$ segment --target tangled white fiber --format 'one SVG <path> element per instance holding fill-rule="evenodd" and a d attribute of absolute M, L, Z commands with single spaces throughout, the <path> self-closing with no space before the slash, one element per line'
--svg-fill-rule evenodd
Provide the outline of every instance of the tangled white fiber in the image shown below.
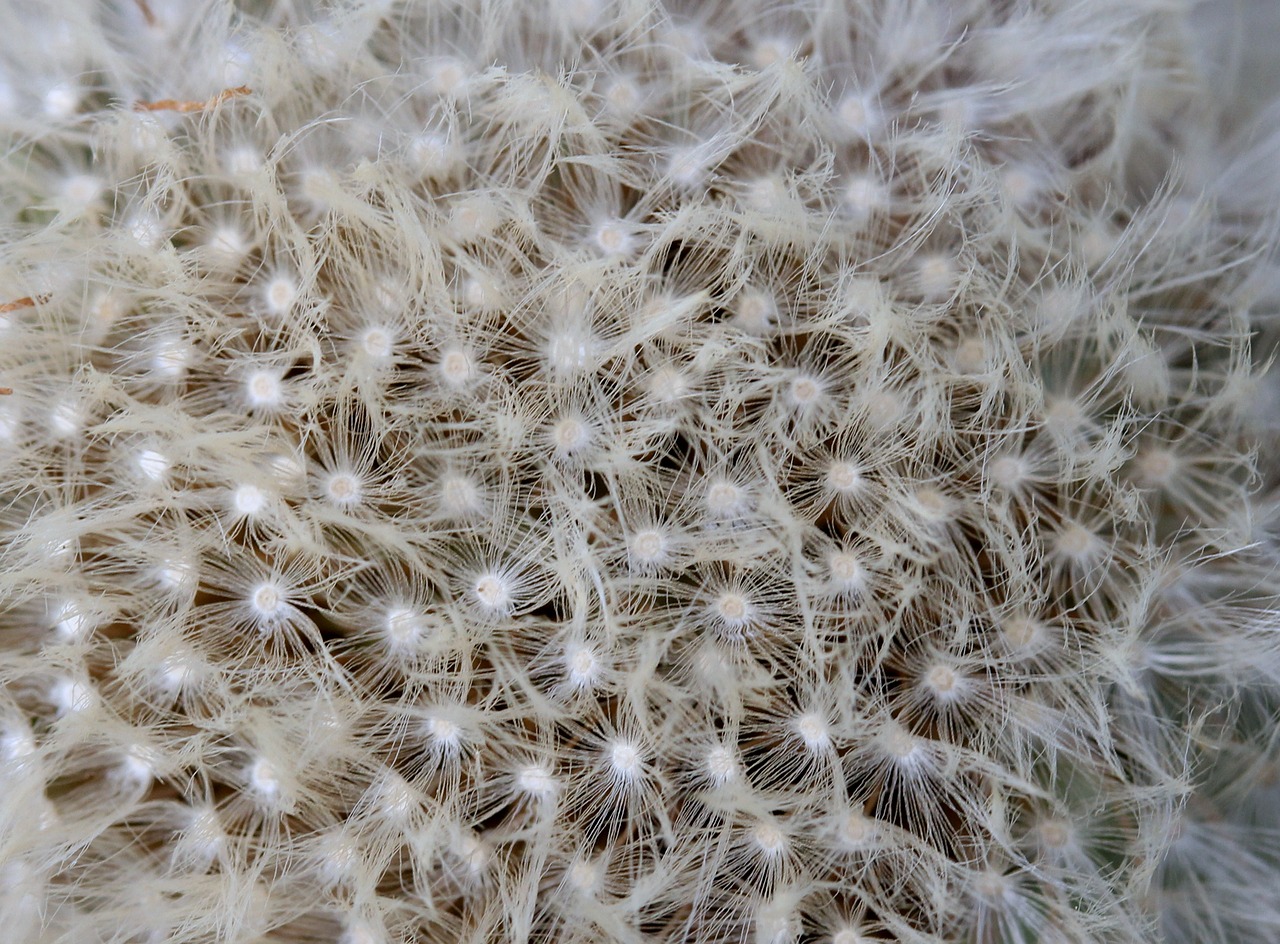
<path fill-rule="evenodd" d="M 0 935 L 16 944 L 722 944 L 1032 944 L 1280 942 L 1280 393 L 1265 369 L 1280 335 L 1278 136 L 1222 98 L 1222 68 L 1200 53 L 1193 13 L 1180 0 L 58 0 L 0 0 Z"/>

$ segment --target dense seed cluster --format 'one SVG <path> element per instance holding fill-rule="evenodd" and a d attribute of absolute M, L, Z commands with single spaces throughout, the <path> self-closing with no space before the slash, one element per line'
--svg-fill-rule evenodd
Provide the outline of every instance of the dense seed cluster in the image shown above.
<path fill-rule="evenodd" d="M 1261 901 L 1279 879 L 1275 521 L 1254 460 L 1268 390 L 1250 341 L 1273 313 L 1264 223 L 1233 194 L 1175 17 L 1159 3 L 1047 0 L 665 3 L 655 0 L 361 4 L 83 3 L 7 8 L 1 78 L 0 292 L 0 621 L 0 911 L 16 940 L 36 942 L 907 942 L 1280 941 L 1280 916 Z"/>

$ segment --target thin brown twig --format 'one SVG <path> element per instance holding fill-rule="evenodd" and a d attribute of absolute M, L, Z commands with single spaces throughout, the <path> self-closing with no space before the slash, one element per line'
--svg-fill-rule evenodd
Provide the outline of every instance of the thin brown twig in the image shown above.
<path fill-rule="evenodd" d="M 250 94 L 252 90 L 246 86 L 239 86 L 221 91 L 216 95 L 204 101 L 167 99 L 152 101 L 141 100 L 135 103 L 135 110 L 142 111 L 175 111 L 181 113 L 191 113 L 210 109 L 229 99 Z"/>
<path fill-rule="evenodd" d="M 50 295 L 46 294 L 41 295 L 23 297 L 10 302 L 0 303 L 0 314 L 19 310 L 31 307 L 49 301 Z"/>
<path fill-rule="evenodd" d="M 0 395 L 10 395 L 13 393 L 13 389 L 8 387 L 0 387 Z"/>
<path fill-rule="evenodd" d="M 148 27 L 155 27 L 158 21 L 147 0 L 134 0 L 135 3 Z"/>

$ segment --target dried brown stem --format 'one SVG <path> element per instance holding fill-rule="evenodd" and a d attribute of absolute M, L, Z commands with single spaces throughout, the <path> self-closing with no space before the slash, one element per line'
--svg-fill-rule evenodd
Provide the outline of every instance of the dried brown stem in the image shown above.
<path fill-rule="evenodd" d="M 192 113 L 210 109 L 232 98 L 250 94 L 252 90 L 246 86 L 239 86 L 221 91 L 216 95 L 204 101 L 167 99 L 152 101 L 139 101 L 135 103 L 135 110 L 142 111 L 175 111 L 181 113 Z"/>

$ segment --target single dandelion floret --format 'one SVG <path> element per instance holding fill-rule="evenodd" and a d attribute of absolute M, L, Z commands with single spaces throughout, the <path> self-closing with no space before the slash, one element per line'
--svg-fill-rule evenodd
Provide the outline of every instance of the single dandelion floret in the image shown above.
<path fill-rule="evenodd" d="M 269 495 L 266 490 L 253 483 L 243 483 L 231 489 L 229 505 L 234 514 L 247 518 L 257 517 L 263 513 L 269 502 Z"/>
<path fill-rule="evenodd" d="M 92 633 L 95 627 L 95 621 L 88 608 L 81 603 L 71 600 L 64 600 L 58 604 L 53 613 L 54 627 L 56 634 L 64 641 L 72 643 L 83 641 Z"/>
<path fill-rule="evenodd" d="M 689 395 L 691 388 L 691 381 L 685 372 L 670 364 L 664 364 L 649 370 L 645 383 L 646 393 L 652 401 L 665 407 L 670 407 Z"/>
<path fill-rule="evenodd" d="M 897 767 L 908 772 L 914 772 L 927 764 L 928 756 L 926 745 L 919 736 L 913 734 L 899 723 L 895 721 L 888 721 L 877 736 L 878 746 L 888 760 Z"/>
<path fill-rule="evenodd" d="M 268 280 L 262 290 L 262 297 L 263 303 L 268 313 L 277 318 L 287 315 L 293 307 L 300 293 L 300 287 L 295 279 L 285 274 L 279 274 Z"/>
<path fill-rule="evenodd" d="M 590 896 L 599 891 L 603 883 L 604 871 L 601 862 L 584 859 L 576 859 L 565 872 L 565 881 L 573 890 L 582 895 Z"/>
<path fill-rule="evenodd" d="M 758 39 L 750 45 L 748 52 L 748 60 L 752 66 L 762 70 L 781 62 L 787 61 L 795 58 L 801 44 L 793 38 L 785 36 L 773 36 Z"/>
<path fill-rule="evenodd" d="M 65 717 L 85 712 L 95 704 L 96 696 L 94 689 L 85 681 L 70 677 L 61 677 L 52 682 L 49 689 L 49 699 L 53 706 L 58 717 Z"/>
<path fill-rule="evenodd" d="M 249 244 L 241 228 L 231 224 L 223 224 L 210 231 L 205 244 L 210 254 L 216 262 L 226 265 L 232 265 L 239 262 L 249 250 Z"/>
<path fill-rule="evenodd" d="M 711 517 L 717 519 L 728 519 L 742 516 L 748 511 L 750 502 L 747 490 L 742 486 L 726 478 L 717 478 L 709 481 L 704 493 L 705 508 Z"/>
<path fill-rule="evenodd" d="M 243 145 L 230 148 L 224 152 L 222 159 L 223 168 L 228 175 L 235 178 L 251 178 L 260 172 L 264 167 L 264 161 L 260 151 L 249 145 Z"/>
<path fill-rule="evenodd" d="M 168 233 L 164 224 L 158 213 L 152 210 L 143 210 L 133 214 L 126 220 L 125 227 L 127 233 L 139 247 L 150 250 L 158 248 L 168 237 Z"/>
<path fill-rule="evenodd" d="M 325 499 L 334 505 L 341 507 L 349 507 L 359 504 L 362 500 L 364 490 L 360 476 L 355 473 L 347 471 L 340 471 L 329 474 L 323 481 L 323 492 Z"/>
<path fill-rule="evenodd" d="M 748 289 L 741 293 L 733 304 L 732 324 L 741 330 L 754 335 L 765 335 L 771 333 L 776 327 L 779 316 L 778 304 L 774 297 L 760 290 Z"/>
<path fill-rule="evenodd" d="M 881 180 L 869 174 L 855 174 L 846 178 L 840 193 L 841 206 L 849 219 L 855 224 L 865 224 L 872 216 L 888 207 L 890 199 L 889 190 Z"/>
<path fill-rule="evenodd" d="M 285 618 L 290 611 L 287 589 L 278 580 L 268 579 L 255 584 L 250 588 L 247 601 L 251 615 L 261 628 L 267 628 Z"/>
<path fill-rule="evenodd" d="M 457 473 L 443 475 L 439 481 L 439 499 L 442 512 L 449 518 L 464 518 L 482 513 L 485 507 L 482 486 L 473 477 Z"/>
<path fill-rule="evenodd" d="M 791 728 L 808 753 L 817 755 L 827 752 L 832 746 L 832 737 L 830 727 L 825 719 L 821 714 L 814 712 L 806 712 L 795 718 L 791 723 Z"/>
<path fill-rule="evenodd" d="M 64 180 L 59 190 L 59 208 L 64 212 L 75 215 L 83 214 L 97 204 L 105 189 L 105 181 L 91 174 L 75 174 Z"/>
<path fill-rule="evenodd" d="M 644 94 L 636 81 L 626 76 L 617 76 L 603 87 L 603 100 L 608 110 L 618 117 L 623 118 L 628 118 L 635 114 L 644 103 Z"/>
<path fill-rule="evenodd" d="M 478 367 L 472 355 L 462 346 L 449 346 L 443 350 L 437 365 L 437 372 L 445 387 L 455 390 L 463 389 L 478 376 Z"/>
<path fill-rule="evenodd" d="M 927 301 L 940 301 L 950 296 L 955 289 L 960 277 L 960 273 L 957 260 L 952 254 L 938 252 L 920 256 L 915 268 L 915 274 L 918 290 Z"/>
<path fill-rule="evenodd" d="M 776 862 L 782 859 L 787 853 L 789 844 L 787 835 L 779 824 L 772 817 L 761 820 L 754 825 L 750 831 L 750 838 L 759 855 L 764 859 L 771 862 Z"/>
<path fill-rule="evenodd" d="M 627 547 L 629 560 L 633 568 L 642 569 L 660 567 L 668 562 L 671 556 L 671 541 L 662 528 L 654 526 L 637 530 L 628 538 Z"/>
<path fill-rule="evenodd" d="M 393 771 L 387 770 L 380 774 L 374 784 L 370 787 L 369 804 L 381 820 L 389 820 L 393 822 L 404 822 L 419 805 L 412 789 L 402 776 Z"/>
<path fill-rule="evenodd" d="M 565 646 L 563 658 L 566 678 L 571 688 L 577 691 L 590 691 L 600 683 L 604 670 L 604 666 L 599 656 L 593 648 L 583 643 L 571 643 Z"/>
<path fill-rule="evenodd" d="M 462 750 L 464 738 L 462 727 L 455 721 L 442 714 L 430 714 L 423 723 L 422 730 L 433 752 L 446 756 L 457 756 Z"/>
<path fill-rule="evenodd" d="M 589 447 L 593 439 L 593 432 L 587 420 L 580 415 L 567 415 L 555 421 L 551 426 L 549 439 L 556 456 L 563 459 L 579 455 Z"/>
<path fill-rule="evenodd" d="M 611 219 L 598 223 L 592 235 L 592 241 L 598 251 L 607 257 L 620 259 L 630 257 L 638 246 L 638 240 L 628 223 L 620 219 Z"/>
<path fill-rule="evenodd" d="M 619 738 L 606 745 L 607 771 L 611 785 L 616 788 L 627 788 L 633 786 L 642 776 L 644 767 L 641 749 L 637 743 L 629 739 Z"/>
<path fill-rule="evenodd" d="M 994 457 L 987 466 L 988 477 L 992 484 L 1005 491 L 1015 491 L 1025 484 L 1029 479 L 1031 474 L 1031 468 L 1027 460 L 1017 455 L 1008 454 Z"/>
<path fill-rule="evenodd" d="M 428 64 L 426 68 L 427 88 L 436 94 L 442 96 L 457 96 L 463 92 L 470 77 L 469 70 L 463 61 L 449 56 Z"/>
<path fill-rule="evenodd" d="M 156 485 L 163 484 L 168 476 L 171 464 L 167 456 L 156 448 L 143 448 L 138 451 L 135 457 L 135 466 L 141 476 L 146 482 Z"/>
<path fill-rule="evenodd" d="M 880 835 L 875 820 L 867 816 L 860 810 L 849 810 L 840 820 L 837 831 L 837 837 L 840 843 L 846 850 L 853 851 L 864 850 L 875 846 Z"/>
<path fill-rule="evenodd" d="M 512 577 L 494 568 L 480 573 L 473 581 L 470 588 L 470 596 L 481 612 L 488 616 L 500 616 L 508 614 L 514 605 L 514 589 Z"/>
<path fill-rule="evenodd" d="M 451 226 L 455 236 L 464 241 L 473 241 L 489 235 L 497 228 L 501 221 L 499 214 L 492 198 L 485 195 L 478 195 L 461 202 L 454 208 L 451 217 Z"/>
<path fill-rule="evenodd" d="M 134 744 L 127 747 L 122 753 L 113 773 L 114 778 L 123 783 L 136 788 L 148 787 L 155 778 L 160 762 L 159 756 L 155 750 L 144 745 Z"/>
<path fill-rule="evenodd" d="M 674 147 L 669 152 L 664 169 L 668 178 L 679 189 L 689 191 L 702 187 L 710 176 L 712 159 L 705 144 L 695 144 Z"/>
<path fill-rule="evenodd" d="M 380 624 L 380 633 L 386 650 L 394 654 L 409 654 L 415 652 L 427 635 L 425 623 L 422 614 L 412 608 L 400 606 L 393 606 L 386 609 L 382 616 Z"/>
<path fill-rule="evenodd" d="M 1068 563 L 1083 564 L 1096 558 L 1105 548 L 1103 540 L 1092 530 L 1082 522 L 1066 521 L 1054 536 L 1052 543 L 1052 551 L 1056 557 Z"/>
<path fill-rule="evenodd" d="M 252 409 L 268 411 L 277 410 L 283 407 L 285 396 L 283 372 L 273 369 L 258 369 L 250 372 L 245 376 L 243 388 L 246 401 Z"/>
<path fill-rule="evenodd" d="M 842 497 L 847 497 L 857 494 L 862 488 L 864 484 L 864 477 L 860 466 L 856 461 L 844 459 L 836 459 L 829 464 L 825 473 L 823 482 L 827 489 Z"/>
<path fill-rule="evenodd" d="M 841 129 L 847 134 L 859 138 L 870 138 L 879 128 L 883 120 L 879 105 L 872 94 L 855 92 L 845 95 L 835 106 L 835 116 Z"/>
<path fill-rule="evenodd" d="M 740 765 L 733 751 L 724 745 L 716 745 L 707 752 L 704 762 L 705 775 L 714 787 L 720 787 L 737 780 L 740 774 Z"/>
<path fill-rule="evenodd" d="M 1006 648 L 1015 655 L 1026 655 L 1037 651 L 1048 638 L 1048 630 L 1041 621 L 1023 614 L 1016 614 L 1003 619 L 999 625 L 1000 634 Z"/>
<path fill-rule="evenodd" d="M 938 489 L 932 486 L 925 485 L 915 490 L 911 495 L 912 510 L 925 522 L 929 524 L 940 524 L 952 520 L 956 510 L 954 501 Z"/>
<path fill-rule="evenodd" d="M 793 409 L 804 411 L 810 410 L 822 402 L 827 392 L 827 382 L 818 375 L 801 372 L 792 377 L 787 387 L 787 398 Z"/>
<path fill-rule="evenodd" d="M 1155 489 L 1168 487 L 1175 479 L 1179 471 L 1180 460 L 1177 454 L 1171 450 L 1163 447 L 1156 446 L 1144 449 L 1134 458 L 1133 467 L 1136 481 L 1143 487 Z"/>
<path fill-rule="evenodd" d="M 273 762 L 264 756 L 259 755 L 252 759 L 245 769 L 244 776 L 247 788 L 259 803 L 265 806 L 274 806 L 283 799 L 284 784 L 281 772 Z"/>
<path fill-rule="evenodd" d="M 395 341 L 395 336 L 392 330 L 382 325 L 370 325 L 361 331 L 357 339 L 358 346 L 361 353 L 370 360 L 379 363 L 388 362 L 394 353 Z"/>
<path fill-rule="evenodd" d="M 492 858 L 492 848 L 478 832 L 466 831 L 453 842 L 451 851 L 463 867 L 468 878 L 473 880 L 481 877 L 487 869 Z"/>
<path fill-rule="evenodd" d="M 828 583 L 831 590 L 842 595 L 856 595 L 866 588 L 866 570 L 858 556 L 850 550 L 841 548 L 829 552 L 825 560 Z"/>
<path fill-rule="evenodd" d="M 596 354 L 598 342 L 591 330 L 583 325 L 571 325 L 556 330 L 549 334 L 545 349 L 546 363 L 553 377 L 560 379 L 569 379 L 590 369 Z"/>
<path fill-rule="evenodd" d="M 148 360 L 149 374 L 158 381 L 165 383 L 180 383 L 185 379 L 194 357 L 193 349 L 190 343 L 180 335 L 174 335 L 159 338 L 151 348 Z"/>
<path fill-rule="evenodd" d="M 560 785 L 549 766 L 542 763 L 534 763 L 519 768 L 515 774 L 515 787 L 521 794 L 539 803 L 546 803 L 554 799 L 559 793 Z"/>
<path fill-rule="evenodd" d="M 953 703 L 963 698 L 971 688 L 971 680 L 957 670 L 954 666 L 944 662 L 936 662 L 927 666 L 921 674 L 919 683 L 924 692 L 935 701 L 942 704 Z"/>
<path fill-rule="evenodd" d="M 182 552 L 160 558 L 157 563 L 154 572 L 155 583 L 162 589 L 169 592 L 180 592 L 192 590 L 197 580 L 197 566 L 192 557 Z"/>
<path fill-rule="evenodd" d="M 757 609 L 745 593 L 735 589 L 727 589 L 713 596 L 708 606 L 709 615 L 712 623 L 723 636 L 733 639 L 740 638 L 749 633 L 757 619 Z"/>
<path fill-rule="evenodd" d="M 49 420 L 51 429 L 55 436 L 61 439 L 69 439 L 80 434 L 86 420 L 85 410 L 79 400 L 74 398 L 65 398 L 55 404 L 50 414 Z"/>
<path fill-rule="evenodd" d="M 412 167 L 424 177 L 441 177 L 449 174 L 458 162 L 458 155 L 454 146 L 447 135 L 441 133 L 427 131 L 410 138 L 407 150 L 408 159 Z"/>

